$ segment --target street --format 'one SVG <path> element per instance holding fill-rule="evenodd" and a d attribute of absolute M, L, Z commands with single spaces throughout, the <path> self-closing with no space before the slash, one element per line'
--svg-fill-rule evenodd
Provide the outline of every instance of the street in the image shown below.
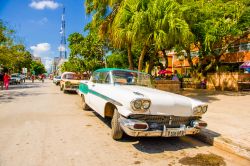
<path fill-rule="evenodd" d="M 92 111 L 85 111 L 81 109 L 80 102 L 80 97 L 74 93 L 64 94 L 59 90 L 59 86 L 55 86 L 51 80 L 45 80 L 45 83 L 38 82 L 32 83 L 28 81 L 23 85 L 15 86 L 8 91 L 0 91 L 0 166 L 52 166 L 57 165 L 64 166 L 107 165 L 111 166 L 124 165 L 149 165 L 153 166 L 190 165 L 190 164 L 199 165 L 250 165 L 249 161 L 201 142 L 191 137 L 173 138 L 134 138 L 126 136 L 122 141 L 114 141 L 110 135 L 111 129 L 108 121 L 99 116 Z M 200 159 L 198 163 L 197 157 Z"/>

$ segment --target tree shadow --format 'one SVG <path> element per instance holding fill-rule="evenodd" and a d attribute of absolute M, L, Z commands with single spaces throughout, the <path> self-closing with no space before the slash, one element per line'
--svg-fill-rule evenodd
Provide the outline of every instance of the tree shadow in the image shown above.
<path fill-rule="evenodd" d="M 22 83 L 20 84 L 14 85 L 10 85 L 8 91 L 16 90 L 21 89 L 37 88 L 38 88 L 42 86 L 42 84 L 38 83 Z"/>
<path fill-rule="evenodd" d="M 41 95 L 46 93 L 31 93 L 23 92 L 13 91 L 9 90 L 11 91 L 7 91 L 4 93 L 0 93 L 0 104 L 3 103 L 5 103 L 14 102 L 16 98 L 21 97 L 32 96 L 36 96 Z"/>

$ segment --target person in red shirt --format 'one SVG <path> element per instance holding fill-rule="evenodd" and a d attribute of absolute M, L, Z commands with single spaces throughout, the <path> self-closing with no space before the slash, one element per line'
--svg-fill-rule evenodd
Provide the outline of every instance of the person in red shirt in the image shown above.
<path fill-rule="evenodd" d="M 6 89 L 7 90 L 8 90 L 10 77 L 7 73 L 5 73 L 4 78 L 4 85 Z"/>

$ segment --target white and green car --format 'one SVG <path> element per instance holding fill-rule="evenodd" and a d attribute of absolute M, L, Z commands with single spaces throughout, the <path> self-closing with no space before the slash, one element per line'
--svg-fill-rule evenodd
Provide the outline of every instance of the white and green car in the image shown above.
<path fill-rule="evenodd" d="M 137 137 L 144 137 L 142 136 L 151 137 L 175 137 L 195 134 L 199 132 L 201 128 L 205 128 L 208 124 L 200 119 L 207 110 L 208 106 L 203 102 L 179 95 L 172 93 L 159 90 L 152 88 L 151 79 L 150 75 L 138 71 L 110 68 L 103 68 L 95 71 L 89 81 L 81 81 L 79 87 L 78 93 L 82 99 L 82 104 L 84 111 L 90 107 L 103 117 L 112 118 L 111 124 L 112 132 L 112 139 L 121 139 L 124 133 L 130 136 Z"/>

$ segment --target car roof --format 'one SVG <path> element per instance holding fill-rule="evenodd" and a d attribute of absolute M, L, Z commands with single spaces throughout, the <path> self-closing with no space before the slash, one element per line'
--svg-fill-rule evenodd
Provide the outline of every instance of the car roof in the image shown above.
<path fill-rule="evenodd" d="M 122 71 L 133 72 L 137 72 L 146 74 L 148 73 L 141 72 L 134 70 L 125 69 L 115 68 L 102 68 L 95 71 L 96 72 L 103 72 L 116 71 Z"/>

